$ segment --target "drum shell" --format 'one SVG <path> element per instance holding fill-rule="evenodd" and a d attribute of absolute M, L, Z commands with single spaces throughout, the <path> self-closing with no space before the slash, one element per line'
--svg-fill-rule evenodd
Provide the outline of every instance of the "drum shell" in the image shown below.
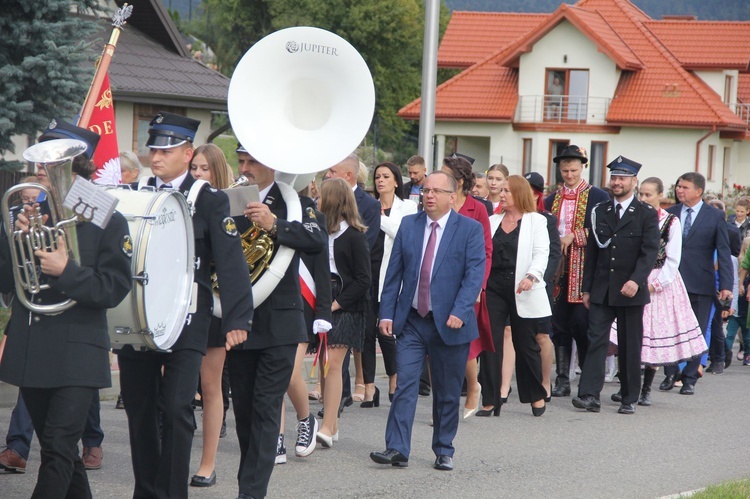
<path fill-rule="evenodd" d="M 128 344 L 145 349 L 167 351 L 177 342 L 191 307 L 191 300 L 194 288 L 195 256 L 193 227 L 187 202 L 182 194 L 176 191 L 135 191 L 127 189 L 113 189 L 108 191 L 119 199 L 118 209 L 128 221 L 133 246 L 132 250 L 131 269 L 134 279 L 132 290 L 119 306 L 108 311 L 108 329 L 112 348 L 117 349 Z"/>

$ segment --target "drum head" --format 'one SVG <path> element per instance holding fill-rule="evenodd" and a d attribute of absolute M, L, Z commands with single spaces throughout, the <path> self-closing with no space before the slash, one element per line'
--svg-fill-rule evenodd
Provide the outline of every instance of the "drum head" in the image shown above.
<path fill-rule="evenodd" d="M 144 305 L 146 320 L 156 346 L 164 350 L 171 348 L 178 339 L 184 325 L 190 303 L 193 283 L 193 266 L 194 244 L 191 221 L 184 198 L 178 192 L 161 192 L 159 202 L 153 206 L 151 213 L 156 218 L 143 227 L 148 229 L 144 235 L 148 239 L 140 241 L 146 248 L 143 265 L 148 277 L 148 284 L 144 285 Z"/>

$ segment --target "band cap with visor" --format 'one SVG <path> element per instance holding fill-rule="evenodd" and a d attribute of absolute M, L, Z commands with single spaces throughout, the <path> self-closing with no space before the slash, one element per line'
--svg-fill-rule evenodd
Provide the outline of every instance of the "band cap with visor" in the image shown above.
<path fill-rule="evenodd" d="M 88 146 L 84 154 L 89 160 L 93 157 L 94 153 L 100 139 L 99 134 L 84 128 L 72 124 L 61 119 L 53 119 L 49 124 L 47 128 L 41 135 L 38 140 L 40 142 L 59 139 L 73 139 L 82 141 Z"/>
<path fill-rule="evenodd" d="M 160 111 L 155 116 L 149 124 L 149 138 L 146 144 L 148 148 L 159 149 L 166 149 L 179 146 L 187 142 L 192 144 L 201 121 L 168 112 Z"/>
<path fill-rule="evenodd" d="M 619 176 L 634 177 L 638 175 L 638 173 L 642 166 L 641 164 L 622 156 L 617 156 L 619 157 L 606 166 L 610 169 L 610 176 Z"/>

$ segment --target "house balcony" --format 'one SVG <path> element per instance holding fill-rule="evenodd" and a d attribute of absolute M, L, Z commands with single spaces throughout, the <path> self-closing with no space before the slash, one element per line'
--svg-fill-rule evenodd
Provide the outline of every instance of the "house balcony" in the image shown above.
<path fill-rule="evenodd" d="M 745 122 L 746 129 L 750 130 L 750 104 L 740 103 L 735 103 L 733 106 L 733 111 L 741 120 Z"/>
<path fill-rule="evenodd" d="M 522 95 L 519 99 L 514 118 L 514 124 L 561 125 L 588 125 L 607 126 L 606 117 L 611 100 L 610 98 L 563 95 Z"/>

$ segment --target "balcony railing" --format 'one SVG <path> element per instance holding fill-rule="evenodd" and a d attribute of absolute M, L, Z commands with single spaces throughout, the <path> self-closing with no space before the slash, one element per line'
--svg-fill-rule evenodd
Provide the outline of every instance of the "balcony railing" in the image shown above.
<path fill-rule="evenodd" d="M 606 118 L 611 98 L 562 95 L 526 95 L 520 96 L 514 119 L 515 123 L 549 123 L 572 124 L 590 124 L 601 125 L 606 124 Z"/>
<path fill-rule="evenodd" d="M 750 104 L 736 103 L 735 102 L 734 106 L 734 111 L 736 115 L 745 122 L 746 128 L 750 129 Z"/>

